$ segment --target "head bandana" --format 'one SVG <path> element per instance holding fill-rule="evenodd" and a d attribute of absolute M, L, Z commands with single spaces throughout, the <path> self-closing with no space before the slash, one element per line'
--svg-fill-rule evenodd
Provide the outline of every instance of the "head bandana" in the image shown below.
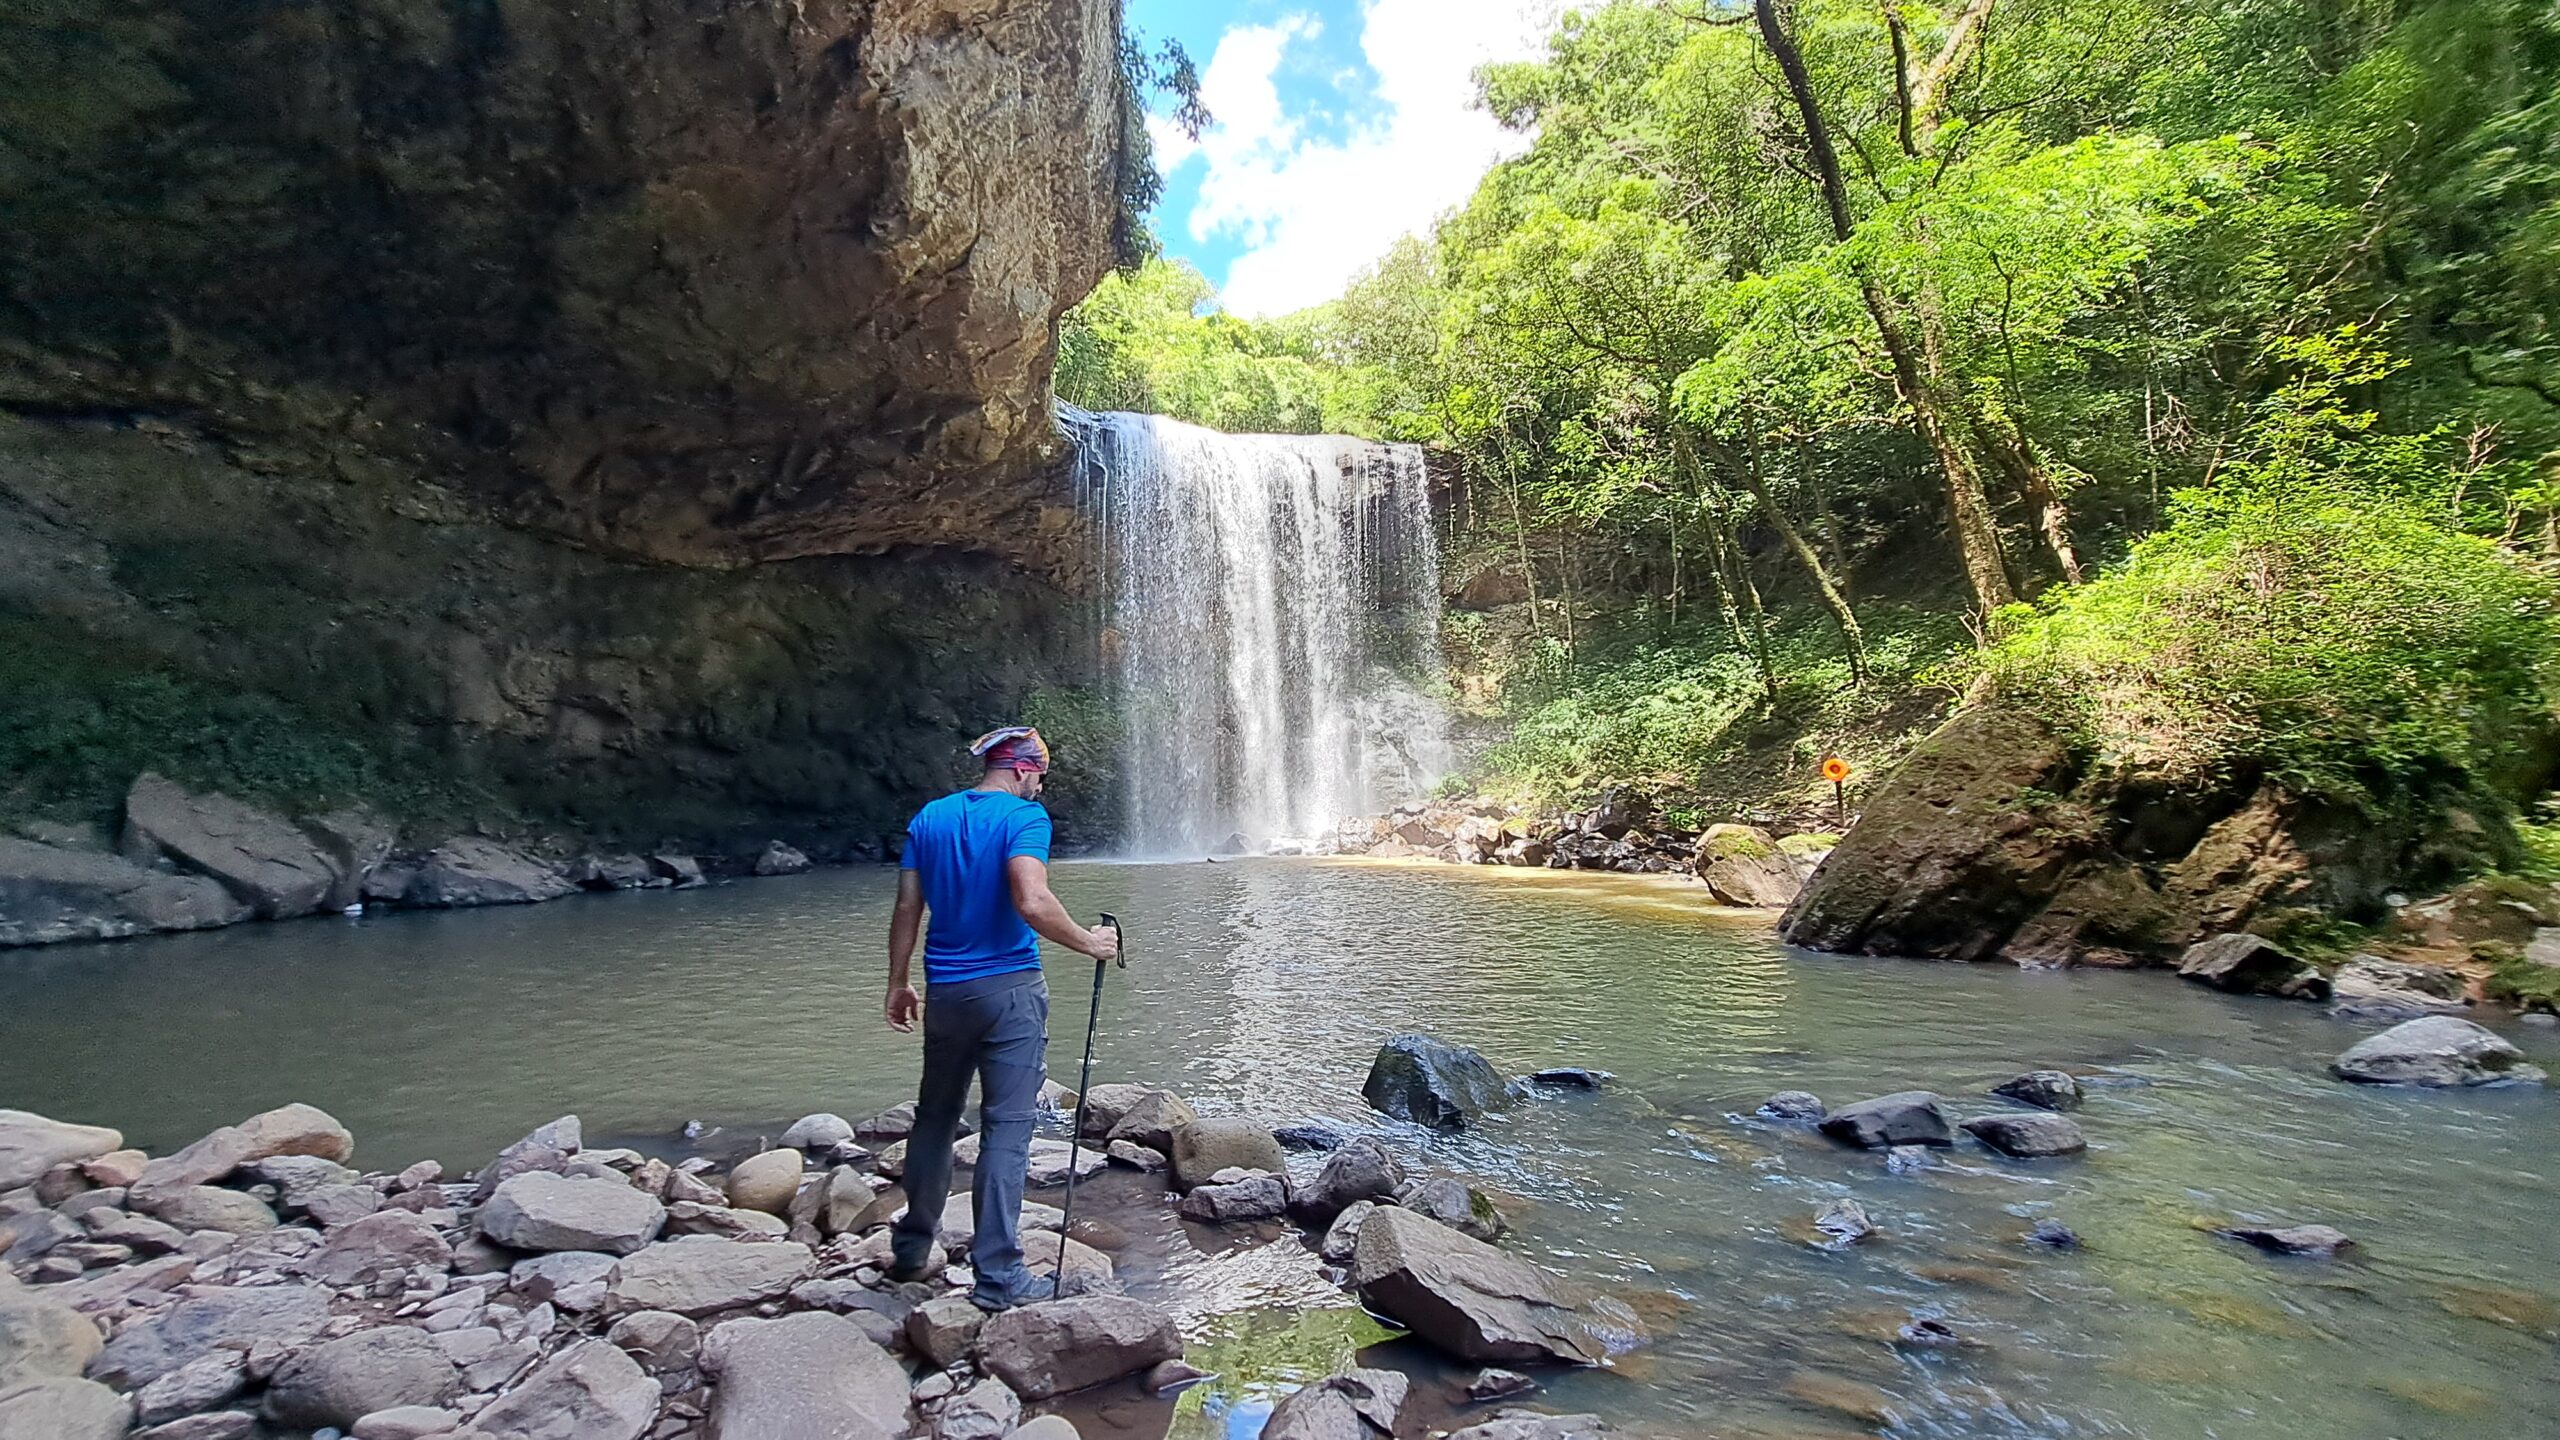
<path fill-rule="evenodd" d="M 1035 728 L 1024 726 L 1013 726 L 991 731 L 971 744 L 971 753 L 981 758 L 987 769 L 1005 768 L 1021 773 L 1044 773 L 1049 767 L 1049 750 Z"/>

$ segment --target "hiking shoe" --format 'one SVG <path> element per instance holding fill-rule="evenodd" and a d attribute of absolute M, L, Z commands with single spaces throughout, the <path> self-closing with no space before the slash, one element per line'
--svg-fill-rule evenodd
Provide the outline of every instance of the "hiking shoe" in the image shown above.
<path fill-rule="evenodd" d="M 1050 1276 L 1035 1276 L 1025 1269 L 1002 1280 L 980 1276 L 968 1297 L 971 1303 L 983 1311 L 993 1314 L 1023 1305 L 1050 1300 L 1057 1282 Z"/>

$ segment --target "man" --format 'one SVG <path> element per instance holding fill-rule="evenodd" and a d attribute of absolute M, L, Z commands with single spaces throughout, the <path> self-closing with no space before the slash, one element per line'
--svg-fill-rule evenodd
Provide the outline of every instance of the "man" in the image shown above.
<path fill-rule="evenodd" d="M 973 1303 L 994 1312 L 1046 1292 L 1024 1265 L 1018 1229 L 1032 1131 L 1044 1078 L 1048 1000 L 1036 936 L 1102 961 L 1118 954 L 1117 932 L 1087 929 L 1074 921 L 1050 890 L 1046 871 L 1053 827 L 1038 799 L 1050 756 L 1036 729 L 1009 726 L 984 736 L 970 748 L 985 766 L 979 786 L 929 803 L 909 825 L 889 941 L 888 1024 L 903 1033 L 925 1026 L 922 1078 L 903 1176 L 909 1207 L 893 1232 L 893 1275 L 900 1280 L 923 1279 L 950 1182 L 953 1148 L 970 1078 L 975 1073 L 981 1086 L 981 1149 L 974 1180 Z M 930 913 L 924 956 L 929 1005 L 911 984 L 910 967 L 920 924 Z"/>

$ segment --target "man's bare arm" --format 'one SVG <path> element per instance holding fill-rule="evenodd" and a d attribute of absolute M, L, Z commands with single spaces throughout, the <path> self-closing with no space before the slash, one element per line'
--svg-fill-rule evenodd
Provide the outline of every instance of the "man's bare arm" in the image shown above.
<path fill-rule="evenodd" d="M 1007 861 L 1007 877 L 1016 909 L 1037 934 L 1050 941 L 1095 959 L 1109 960 L 1118 954 L 1119 942 L 1117 931 L 1089 929 L 1075 922 L 1050 889 L 1045 862 L 1030 856 L 1015 856 Z"/>
<path fill-rule="evenodd" d="M 921 1008 L 921 998 L 912 986 L 911 965 L 925 912 L 919 872 L 901 869 L 889 937 L 889 976 L 884 1012 L 889 1025 L 902 1032 L 912 1031 Z"/>

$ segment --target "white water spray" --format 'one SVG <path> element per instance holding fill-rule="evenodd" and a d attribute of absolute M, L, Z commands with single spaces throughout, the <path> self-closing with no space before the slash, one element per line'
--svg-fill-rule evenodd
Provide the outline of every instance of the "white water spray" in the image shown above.
<path fill-rule="evenodd" d="M 1420 448 L 1329 436 L 1228 435 L 1160 417 L 1067 410 L 1062 419 L 1081 442 L 1083 502 L 1100 519 L 1107 597 L 1105 658 L 1119 692 L 1130 847 L 1140 854 L 1199 855 L 1229 846 L 1326 845 L 1344 817 L 1381 810 L 1424 793 L 1449 767 L 1445 712 L 1429 690 L 1438 666 L 1438 561 Z"/>

